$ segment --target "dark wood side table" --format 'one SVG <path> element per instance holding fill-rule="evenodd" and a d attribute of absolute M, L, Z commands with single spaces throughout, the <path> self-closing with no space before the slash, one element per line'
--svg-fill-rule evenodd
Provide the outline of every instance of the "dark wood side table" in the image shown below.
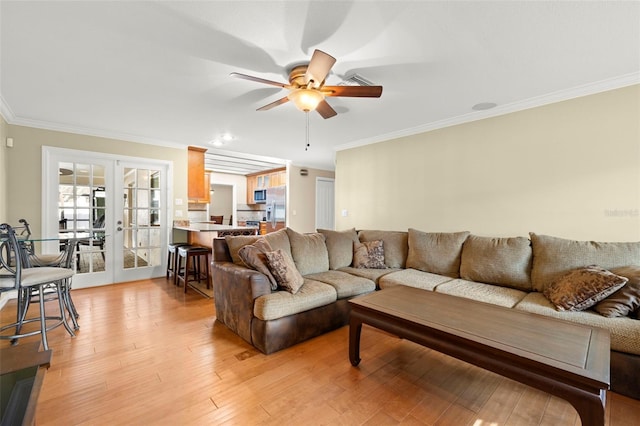
<path fill-rule="evenodd" d="M 40 351 L 40 342 L 30 342 L 0 349 L 0 416 L 2 424 L 10 424 L 33 425 L 35 421 L 35 416 L 37 401 L 46 371 L 50 365 L 52 350 Z"/>

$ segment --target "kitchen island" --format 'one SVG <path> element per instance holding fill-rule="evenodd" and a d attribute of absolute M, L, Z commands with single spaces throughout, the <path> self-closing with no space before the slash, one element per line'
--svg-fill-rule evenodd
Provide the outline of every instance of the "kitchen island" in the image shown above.
<path fill-rule="evenodd" d="M 190 244 L 203 246 L 211 248 L 214 238 L 227 235 L 256 235 L 258 232 L 258 227 L 224 225 L 211 222 L 192 222 L 188 224 L 175 224 L 174 227 L 175 230 L 187 231 L 187 242 Z"/>

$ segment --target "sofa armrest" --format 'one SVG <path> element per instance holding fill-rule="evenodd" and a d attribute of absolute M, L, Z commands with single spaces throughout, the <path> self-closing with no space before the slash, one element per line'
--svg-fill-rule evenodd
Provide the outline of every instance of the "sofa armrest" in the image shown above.
<path fill-rule="evenodd" d="M 257 271 L 228 262 L 221 262 L 213 261 L 211 267 L 216 315 L 217 319 L 252 345 L 251 330 L 252 325 L 254 301 L 257 297 L 271 293 L 271 284 L 265 275 Z"/>

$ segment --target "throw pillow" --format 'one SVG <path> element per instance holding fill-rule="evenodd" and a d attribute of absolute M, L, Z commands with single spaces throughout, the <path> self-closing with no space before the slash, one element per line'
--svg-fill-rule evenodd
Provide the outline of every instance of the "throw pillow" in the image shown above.
<path fill-rule="evenodd" d="M 383 241 L 369 241 L 361 243 L 354 241 L 353 267 L 357 268 L 378 269 L 386 269 L 386 266 L 384 258 L 384 254 Z"/>
<path fill-rule="evenodd" d="M 408 234 L 408 246 L 409 247 L 406 267 L 436 274 L 448 276 L 454 278 L 459 278 L 462 248 L 463 244 L 470 233 L 466 231 L 462 232 L 448 233 L 428 233 L 409 228 Z"/>
<path fill-rule="evenodd" d="M 350 267 L 353 261 L 353 248 L 354 242 L 358 242 L 358 235 L 354 228 L 342 231 L 337 231 L 322 229 L 318 229 L 317 231 L 325 236 L 325 243 L 327 248 L 329 261 L 329 269 L 334 270 L 344 267 Z"/>
<path fill-rule="evenodd" d="M 270 282 L 272 290 L 277 290 L 278 285 L 277 281 L 270 271 L 268 262 L 265 253 L 273 251 L 270 245 L 264 238 L 260 238 L 253 244 L 244 246 L 237 252 L 247 267 L 254 269 L 266 275 Z"/>
<path fill-rule="evenodd" d="M 625 267 L 611 269 L 612 273 L 629 279 L 623 287 L 595 305 L 594 310 L 606 317 L 622 317 L 631 315 L 637 318 L 638 311 L 640 308 L 640 266 L 629 266 Z"/>
<path fill-rule="evenodd" d="M 551 303 L 555 305 L 556 309 L 560 311 L 580 311 L 589 308 L 624 286 L 628 279 L 614 274 L 607 270 L 596 265 L 592 265 L 573 270 L 563 276 L 545 289 L 544 294 Z"/>
<path fill-rule="evenodd" d="M 297 292 L 304 283 L 304 279 L 300 273 L 296 268 L 292 258 L 287 253 L 281 249 L 271 252 L 266 252 L 265 255 L 268 261 L 270 270 L 281 288 L 293 294 L 297 293 Z"/>
<path fill-rule="evenodd" d="M 317 273 L 329 271 L 329 259 L 324 235 L 319 233 L 301 234 L 287 227 L 286 231 L 291 245 L 291 253 L 297 269 L 302 276 Z"/>

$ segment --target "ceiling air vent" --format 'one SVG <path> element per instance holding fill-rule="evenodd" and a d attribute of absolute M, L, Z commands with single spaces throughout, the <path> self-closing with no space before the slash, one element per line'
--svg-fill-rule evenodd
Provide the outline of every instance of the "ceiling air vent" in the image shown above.
<path fill-rule="evenodd" d="M 372 82 L 357 74 L 353 74 L 342 81 L 337 85 L 344 86 L 373 86 L 376 85 Z"/>

